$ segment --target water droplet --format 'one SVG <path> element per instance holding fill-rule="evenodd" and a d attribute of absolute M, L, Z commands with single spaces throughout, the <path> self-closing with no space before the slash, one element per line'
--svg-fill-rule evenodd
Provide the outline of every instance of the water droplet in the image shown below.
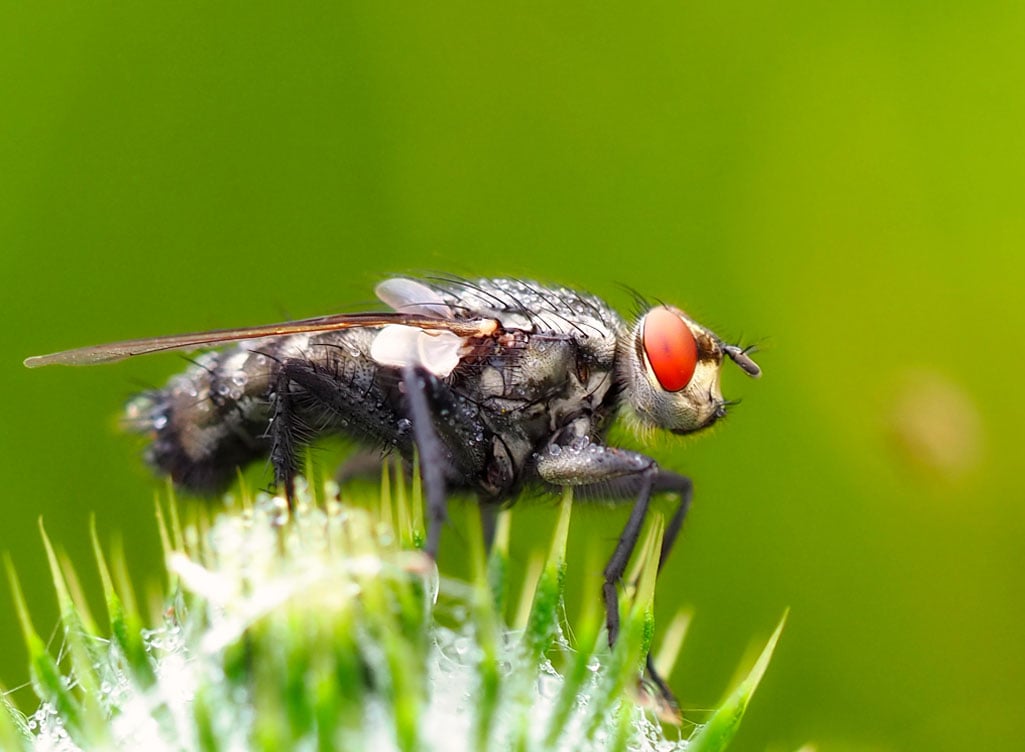
<path fill-rule="evenodd" d="M 539 677 L 538 682 L 538 694 L 544 698 L 553 698 L 557 696 L 561 687 L 561 680 L 557 677 L 545 674 Z"/>

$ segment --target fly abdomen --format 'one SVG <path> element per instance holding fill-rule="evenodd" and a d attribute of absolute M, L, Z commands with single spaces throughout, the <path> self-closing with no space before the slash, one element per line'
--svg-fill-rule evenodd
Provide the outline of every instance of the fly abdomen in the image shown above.
<path fill-rule="evenodd" d="M 224 352 L 207 353 L 196 360 L 186 372 L 172 378 L 164 388 L 144 393 L 132 400 L 127 407 L 125 421 L 129 429 L 149 436 L 152 442 L 145 452 L 146 461 L 156 470 L 171 477 L 175 484 L 197 493 L 212 494 L 224 490 L 235 477 L 237 468 L 267 454 L 269 445 L 266 433 L 270 412 L 269 391 L 277 365 L 274 358 L 239 346 Z"/>
<path fill-rule="evenodd" d="M 152 438 L 144 457 L 156 471 L 170 476 L 177 485 L 204 495 L 220 493 L 235 479 L 237 469 L 257 459 L 271 459 L 278 480 L 299 468 L 302 448 L 317 437 L 334 432 L 411 457 L 412 440 L 394 375 L 386 376 L 368 354 L 375 332 L 360 330 L 250 341 L 223 352 L 204 353 L 185 373 L 172 378 L 164 388 L 141 394 L 128 405 L 126 421 L 130 429 Z"/>

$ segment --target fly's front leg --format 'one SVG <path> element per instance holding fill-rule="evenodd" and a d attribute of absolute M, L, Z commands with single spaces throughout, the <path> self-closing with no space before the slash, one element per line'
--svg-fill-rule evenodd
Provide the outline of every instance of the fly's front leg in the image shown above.
<path fill-rule="evenodd" d="M 634 505 L 614 551 L 604 570 L 603 596 L 605 601 L 607 631 L 610 646 L 614 645 L 620 626 L 618 586 L 637 543 L 650 502 L 652 492 L 673 492 L 679 495 L 680 501 L 666 528 L 663 538 L 659 567 L 660 572 L 676 540 L 691 502 L 692 484 L 688 478 L 659 468 L 654 460 L 640 453 L 590 443 L 582 444 L 579 440 L 571 446 L 551 445 L 537 457 L 537 470 L 542 479 L 555 485 L 583 487 L 611 498 L 635 498 Z M 676 701 L 666 682 L 658 673 L 649 654 L 647 661 L 648 673 L 662 695 L 675 708 Z"/>
<path fill-rule="evenodd" d="M 617 587 L 635 547 L 648 509 L 652 487 L 658 468 L 653 459 L 635 452 L 588 443 L 582 446 L 573 445 L 569 446 L 551 445 L 537 457 L 537 470 L 542 479 L 554 485 L 596 487 L 607 484 L 613 495 L 617 495 L 615 485 L 633 486 L 636 490 L 636 500 L 615 549 L 604 570 L 603 592 L 606 608 L 606 622 L 610 646 L 614 644 L 619 631 L 619 611 Z"/>

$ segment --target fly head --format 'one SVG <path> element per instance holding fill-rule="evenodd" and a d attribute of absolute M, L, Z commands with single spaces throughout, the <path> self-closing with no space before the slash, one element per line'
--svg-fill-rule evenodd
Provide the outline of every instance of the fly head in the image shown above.
<path fill-rule="evenodd" d="M 725 415 L 728 401 L 723 398 L 720 386 L 721 367 L 725 358 L 731 359 L 748 375 L 757 378 L 761 371 L 743 348 L 724 343 L 719 337 L 675 307 L 663 305 L 652 308 L 643 315 L 634 327 L 619 359 L 620 378 L 625 387 L 625 399 L 642 426 L 665 429 L 677 434 L 687 434 L 706 428 Z"/>

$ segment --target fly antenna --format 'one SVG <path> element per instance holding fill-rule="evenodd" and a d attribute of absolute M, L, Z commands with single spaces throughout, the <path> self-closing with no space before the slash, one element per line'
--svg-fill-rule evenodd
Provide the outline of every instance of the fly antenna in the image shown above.
<path fill-rule="evenodd" d="M 723 350 L 746 374 L 753 378 L 759 378 L 761 375 L 761 369 L 747 353 L 755 351 L 754 345 L 746 348 L 742 348 L 736 345 L 724 345 Z"/>

